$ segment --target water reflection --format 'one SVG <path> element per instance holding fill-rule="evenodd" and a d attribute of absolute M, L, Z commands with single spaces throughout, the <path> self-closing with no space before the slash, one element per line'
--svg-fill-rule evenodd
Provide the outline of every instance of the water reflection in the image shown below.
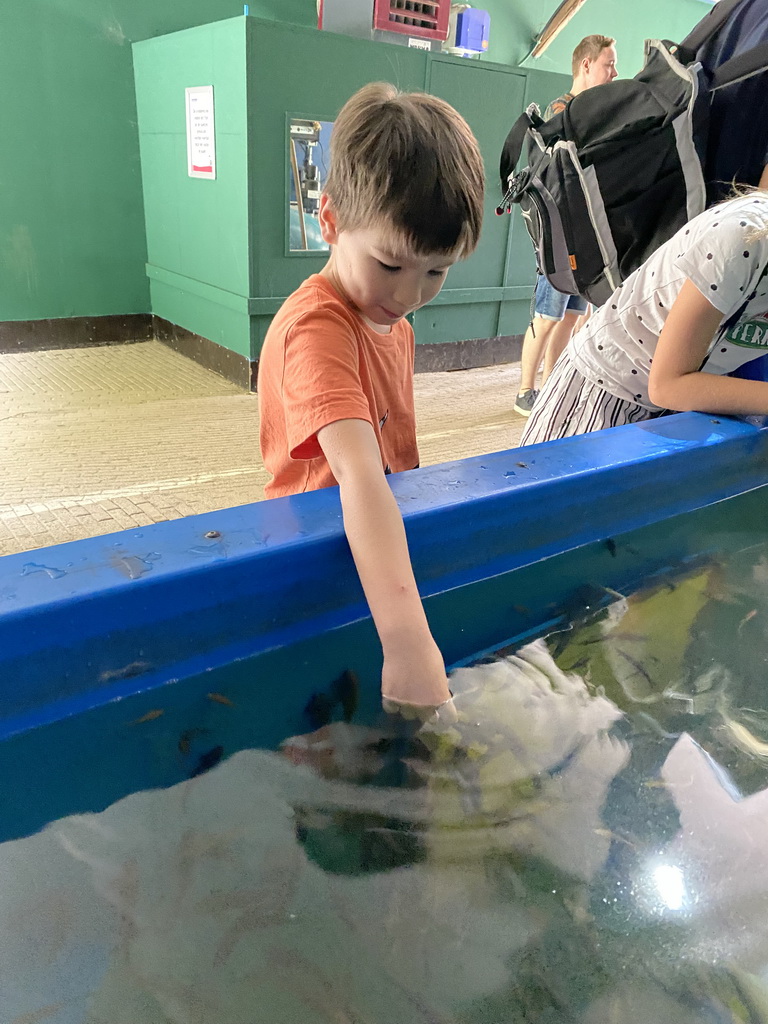
<path fill-rule="evenodd" d="M 100 814 L 63 819 L 36 836 L 0 846 L 0 976 L 4 984 L 0 1021 L 221 1024 L 293 1024 L 298 1021 L 374 1024 L 637 1024 L 768 1021 L 767 813 L 765 665 L 768 564 L 762 549 L 742 553 L 725 566 L 714 561 L 686 567 L 561 634 L 453 675 L 458 725 L 421 729 L 388 720 L 376 728 L 339 721 L 285 742 L 280 752 L 245 750 L 207 773 L 169 790 L 134 794 Z"/>

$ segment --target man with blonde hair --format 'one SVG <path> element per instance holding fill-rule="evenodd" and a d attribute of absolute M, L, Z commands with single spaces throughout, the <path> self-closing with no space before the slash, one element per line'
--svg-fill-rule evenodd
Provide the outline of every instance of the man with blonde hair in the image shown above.
<path fill-rule="evenodd" d="M 529 416 L 539 391 L 535 390 L 536 377 L 543 359 L 542 383 L 546 379 L 569 340 L 580 317 L 588 312 L 588 303 L 579 296 L 569 296 L 558 291 L 543 276 L 539 274 L 535 291 L 534 317 L 525 334 L 521 358 L 521 378 L 519 391 L 514 406 L 515 411 L 524 416 Z M 617 76 L 615 38 L 595 34 L 584 37 L 573 50 L 572 61 L 573 82 L 570 90 L 550 103 L 544 114 L 545 121 L 560 112 L 573 97 L 595 86 L 609 83 Z"/>
<path fill-rule="evenodd" d="M 385 474 L 418 467 L 413 390 L 414 334 L 405 317 L 438 295 L 450 265 L 472 253 L 480 237 L 485 173 L 478 145 L 466 121 L 444 100 L 422 93 L 403 94 L 387 83 L 373 83 L 361 89 L 342 108 L 331 135 L 331 166 L 319 209 L 320 229 L 332 252 L 323 270 L 307 279 L 284 303 L 268 329 L 259 365 L 260 442 L 264 463 L 272 478 L 265 489 L 268 499 L 339 484 L 345 532 L 383 649 L 382 690 L 386 709 L 451 717 L 453 710 L 443 659 L 429 628 L 411 566 L 403 522 Z"/>

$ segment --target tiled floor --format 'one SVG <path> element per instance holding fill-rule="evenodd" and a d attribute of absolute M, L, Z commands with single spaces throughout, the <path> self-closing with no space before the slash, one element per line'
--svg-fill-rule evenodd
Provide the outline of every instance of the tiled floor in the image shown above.
<path fill-rule="evenodd" d="M 266 474 L 259 458 L 257 399 L 155 341 L 121 346 L 0 355 L 0 555 L 16 552 L 262 499 Z M 417 375 L 416 404 L 422 466 L 516 446 L 525 421 L 511 411 L 519 377 L 518 363 L 466 371 Z"/>

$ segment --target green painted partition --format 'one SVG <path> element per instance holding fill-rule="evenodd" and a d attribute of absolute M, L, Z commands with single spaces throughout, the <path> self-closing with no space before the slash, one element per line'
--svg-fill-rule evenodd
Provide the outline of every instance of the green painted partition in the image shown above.
<path fill-rule="evenodd" d="M 2 123 L 3 151 L 0 200 L 0 321 L 141 312 L 147 308 L 147 285 L 141 271 L 144 255 L 141 193 L 135 134 L 135 109 L 130 76 L 130 48 L 122 48 L 118 24 L 95 25 L 84 16 L 83 3 L 73 0 L 68 4 L 46 5 L 36 2 L 2 3 L 0 83 L 4 97 Z"/>
<path fill-rule="evenodd" d="M 0 198 L 0 322 L 148 312 L 149 306 L 145 236 L 131 42 L 242 14 L 243 0 L 23 0 L 2 0 L 0 83 L 4 95 L 2 184 Z M 250 0 L 251 13 L 262 18 L 297 22 L 309 28 L 316 24 L 315 0 Z"/>
<path fill-rule="evenodd" d="M 193 28 L 133 45 L 148 257 L 147 268 L 153 312 L 166 319 L 250 359 L 250 276 L 248 177 L 248 119 L 246 77 L 246 19 L 242 17 Z M 212 181 L 187 176 L 185 87 L 214 85 L 217 178 Z"/>
<path fill-rule="evenodd" d="M 461 59 L 244 16 L 133 44 L 152 306 L 152 312 L 255 361 L 271 318 L 284 298 L 325 262 L 324 254 L 289 253 L 287 243 L 287 134 L 289 117 L 333 121 L 347 97 L 368 81 L 387 80 L 404 90 L 426 90 L 451 102 L 467 118 L 479 141 L 486 163 L 488 191 L 484 234 L 476 254 L 453 269 L 439 298 L 415 316 L 417 343 L 440 343 L 521 333 L 528 319 L 533 271 L 532 249 L 519 218 L 493 215 L 498 196 L 497 160 L 508 126 L 532 99 L 545 103 L 569 84 L 562 76 Z M 187 178 L 184 91 L 187 86 L 214 85 L 217 138 L 217 180 L 211 181 Z"/>

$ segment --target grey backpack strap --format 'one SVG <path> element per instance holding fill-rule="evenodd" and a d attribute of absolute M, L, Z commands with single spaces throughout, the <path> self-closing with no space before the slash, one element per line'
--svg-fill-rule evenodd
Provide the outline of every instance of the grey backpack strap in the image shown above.
<path fill-rule="evenodd" d="M 504 143 L 500 159 L 500 165 L 499 169 L 502 193 L 506 193 L 509 187 L 509 177 L 514 171 L 519 161 L 527 133 L 532 128 L 537 128 L 544 124 L 537 108 L 532 103 L 517 119 L 510 130 Z"/>

